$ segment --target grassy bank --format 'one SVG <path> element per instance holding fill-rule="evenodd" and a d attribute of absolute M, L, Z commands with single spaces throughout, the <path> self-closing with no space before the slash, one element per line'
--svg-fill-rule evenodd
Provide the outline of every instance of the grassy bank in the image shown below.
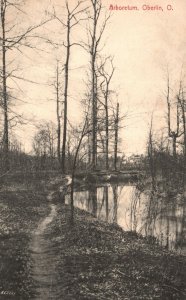
<path fill-rule="evenodd" d="M 75 223 L 72 228 L 68 223 L 70 211 L 68 206 L 62 206 L 58 208 L 58 216 L 51 228 L 51 232 L 56 233 L 52 236 L 54 243 L 58 243 L 60 250 L 60 256 L 58 270 L 61 278 L 63 278 L 63 295 L 62 299 L 152 299 L 185 299 L 186 293 L 186 276 L 185 272 L 186 262 L 186 258 L 169 252 L 152 243 L 148 240 L 133 233 L 125 232 L 116 225 L 111 225 L 98 221 L 86 212 L 75 209 Z"/>

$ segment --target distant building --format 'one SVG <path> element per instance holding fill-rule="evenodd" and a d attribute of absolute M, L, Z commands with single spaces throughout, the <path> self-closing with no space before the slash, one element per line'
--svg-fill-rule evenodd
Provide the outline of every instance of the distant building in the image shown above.
<path fill-rule="evenodd" d="M 142 163 L 143 165 L 144 156 L 142 155 L 132 154 L 131 156 L 127 157 L 124 158 L 122 164 L 124 166 L 132 168 L 133 167 L 141 167 Z"/>

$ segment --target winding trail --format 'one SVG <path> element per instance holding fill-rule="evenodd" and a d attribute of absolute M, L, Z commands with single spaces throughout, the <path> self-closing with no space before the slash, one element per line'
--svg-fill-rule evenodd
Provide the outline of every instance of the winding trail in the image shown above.
<path fill-rule="evenodd" d="M 51 223 L 56 215 L 56 205 L 52 204 L 50 206 L 51 210 L 50 214 L 40 223 L 37 229 L 34 234 L 37 235 L 42 235 L 44 232 L 48 224 L 49 225 Z"/>
<path fill-rule="evenodd" d="M 32 276 L 34 283 L 34 300 L 43 300 L 56 299 L 60 299 L 60 294 L 58 281 L 57 274 L 58 274 L 56 269 L 59 257 L 57 247 L 51 238 L 51 233 L 49 236 L 48 230 L 50 229 L 49 225 L 54 219 L 57 214 L 56 205 L 50 204 L 51 211 L 49 215 L 43 220 L 39 223 L 38 227 L 34 233 L 30 245 L 31 259 L 32 269 L 31 267 Z M 50 193 L 48 199 L 48 201 L 50 197 Z"/>

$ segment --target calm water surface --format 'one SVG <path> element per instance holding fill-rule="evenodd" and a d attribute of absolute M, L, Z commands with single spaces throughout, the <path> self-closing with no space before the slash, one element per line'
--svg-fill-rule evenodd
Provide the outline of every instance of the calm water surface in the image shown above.
<path fill-rule="evenodd" d="M 107 184 L 103 186 L 99 186 L 93 185 L 85 190 L 81 191 L 76 191 L 74 194 L 74 205 L 79 208 L 87 211 L 97 218 L 110 223 L 116 223 L 122 227 L 125 231 L 135 231 L 145 236 L 152 236 L 158 239 L 159 243 L 171 250 L 176 250 L 186 255 L 186 245 L 184 241 L 184 237 L 185 231 L 184 224 L 186 216 L 186 208 L 180 195 L 175 199 L 169 199 L 166 197 L 145 193 L 140 192 L 134 185 L 126 184 Z M 70 201 L 69 196 L 66 197 L 66 204 Z"/>

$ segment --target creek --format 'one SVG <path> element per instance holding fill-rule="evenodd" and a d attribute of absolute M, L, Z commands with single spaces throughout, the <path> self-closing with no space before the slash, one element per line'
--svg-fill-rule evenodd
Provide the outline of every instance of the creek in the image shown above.
<path fill-rule="evenodd" d="M 184 226 L 186 215 L 186 208 L 183 200 L 179 194 L 175 199 L 171 199 L 163 195 L 156 195 L 149 192 L 140 192 L 134 184 L 127 183 L 113 184 L 112 183 L 99 185 L 93 184 L 79 191 L 74 191 L 74 206 L 89 212 L 95 217 L 101 220 L 111 223 L 116 223 L 126 231 L 133 231 L 147 237 L 154 237 L 159 243 L 161 245 L 171 250 L 177 250 L 179 253 L 186 254 L 186 245 L 184 242 L 184 238 L 185 230 Z M 67 194 L 65 200 L 66 204 L 70 204 L 70 196 Z"/>

